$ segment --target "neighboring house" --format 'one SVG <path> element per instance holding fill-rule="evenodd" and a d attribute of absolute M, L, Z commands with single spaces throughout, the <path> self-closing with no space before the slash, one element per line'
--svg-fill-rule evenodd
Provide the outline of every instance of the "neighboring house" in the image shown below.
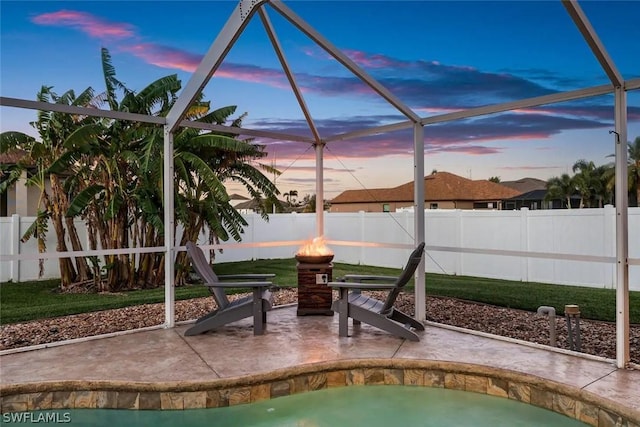
<path fill-rule="evenodd" d="M 229 199 L 232 206 L 236 207 L 241 204 L 245 202 L 251 200 L 247 197 L 243 196 L 236 193 L 229 195 Z"/>
<path fill-rule="evenodd" d="M 16 214 L 23 216 L 37 216 L 37 211 L 38 201 L 40 194 L 39 188 L 33 187 L 28 187 L 25 185 L 28 177 L 32 171 L 27 169 L 22 175 L 19 181 L 14 184 L 5 192 L 0 195 L 0 216 L 6 217 Z M 23 150 L 15 150 L 6 153 L 0 154 L 0 165 L 15 165 L 27 155 Z M 0 172 L 0 182 L 4 181 L 4 177 Z"/>
<path fill-rule="evenodd" d="M 531 210 L 546 209 L 560 209 L 565 208 L 566 201 L 559 199 L 546 200 L 547 191 L 546 186 L 546 181 L 534 178 L 524 178 L 519 180 L 502 182 L 500 184 L 514 189 L 522 193 L 512 198 L 503 200 L 503 209 L 508 210 L 517 210 L 523 208 L 527 208 Z M 578 208 L 580 203 L 580 196 L 573 196 L 571 199 L 571 204 L 573 208 Z"/>
<path fill-rule="evenodd" d="M 517 190 L 485 180 L 471 180 L 446 172 L 437 172 L 425 177 L 425 209 L 502 209 L 502 200 L 511 198 L 520 194 Z M 414 200 L 414 181 L 393 188 L 362 190 L 346 190 L 331 201 L 331 212 L 394 212 L 399 209 L 413 206 Z"/>
<path fill-rule="evenodd" d="M 518 210 L 522 208 L 527 208 L 531 210 L 546 209 L 559 209 L 563 207 L 562 203 L 559 199 L 546 201 L 545 198 L 547 193 L 547 189 L 540 189 L 536 190 L 533 190 L 503 201 L 503 209 L 508 210 Z"/>
<path fill-rule="evenodd" d="M 519 195 L 503 201 L 503 209 L 508 210 L 516 210 L 525 207 L 532 210 L 541 209 L 561 208 L 561 201 L 545 201 L 545 197 L 547 192 L 546 187 L 546 181 L 535 178 L 526 177 L 515 181 L 508 181 L 500 182 L 500 184 L 518 191 Z"/>
<path fill-rule="evenodd" d="M 500 185 L 506 186 L 515 190 L 522 194 L 530 192 L 537 190 L 546 190 L 546 186 L 547 182 L 543 180 L 535 178 L 527 177 L 517 180 L 513 181 L 509 181 L 499 182 Z"/>
<path fill-rule="evenodd" d="M 234 206 L 237 211 L 241 214 L 246 214 L 259 212 L 260 204 L 258 201 L 254 200 L 250 200 L 243 202 L 239 203 Z"/>
<path fill-rule="evenodd" d="M 259 213 L 260 211 L 260 207 L 261 203 L 265 203 L 265 201 L 251 200 L 240 203 L 234 206 L 237 211 L 242 214 Z M 283 213 L 283 208 L 287 206 L 287 202 L 281 200 L 277 200 L 280 204 L 280 208 L 276 207 L 276 211 L 271 212 L 271 211 L 267 212 L 268 214 L 275 213 Z"/>

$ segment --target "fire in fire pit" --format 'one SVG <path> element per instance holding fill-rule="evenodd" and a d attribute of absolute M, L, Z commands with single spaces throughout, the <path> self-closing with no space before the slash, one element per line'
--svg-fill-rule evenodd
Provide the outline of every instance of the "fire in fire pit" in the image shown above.
<path fill-rule="evenodd" d="M 330 249 L 325 245 L 325 239 L 322 237 L 318 237 L 301 247 L 295 255 L 296 260 L 301 263 L 314 264 L 326 264 L 331 262 L 334 257 L 334 255 Z"/>
<path fill-rule="evenodd" d="M 334 314 L 331 308 L 332 302 L 332 288 L 326 285 L 332 280 L 332 273 L 333 265 L 331 262 L 334 257 L 334 255 L 330 249 L 326 247 L 324 239 L 321 236 L 310 241 L 299 249 L 295 256 L 297 261 L 298 281 L 298 306 L 297 315 L 332 315 Z"/>

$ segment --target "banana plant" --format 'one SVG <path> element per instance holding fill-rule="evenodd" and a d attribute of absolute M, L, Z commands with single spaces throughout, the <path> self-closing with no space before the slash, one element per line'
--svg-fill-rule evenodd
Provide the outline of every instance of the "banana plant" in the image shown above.
<path fill-rule="evenodd" d="M 36 236 L 43 251 L 48 222 L 52 222 L 57 235 L 57 251 L 67 251 L 67 237 L 76 251 L 84 250 L 74 226 L 74 219 L 80 218 L 87 224 L 89 249 L 116 249 L 164 245 L 163 149 L 164 143 L 163 128 L 151 124 L 39 111 L 37 121 L 31 124 L 38 130 L 40 140 L 14 131 L 0 135 L 1 151 L 22 150 L 26 153 L 21 162 L 3 167 L 0 192 L 17 182 L 25 170 L 36 167 L 28 182 L 41 190 L 38 217 L 24 238 Z M 186 229 L 180 244 L 196 239 L 205 229 L 209 230 L 209 242 L 240 240 L 246 221 L 230 204 L 225 184 L 232 181 L 242 184 L 254 199 L 273 198 L 280 192 L 265 174 L 278 174 L 274 168 L 260 162 L 266 155 L 263 147 L 229 133 L 180 128 L 174 136 L 175 225 Z M 108 49 L 102 49 L 101 54 L 105 91 L 97 95 L 89 88 L 77 96 L 71 90 L 58 97 L 50 87 L 43 87 L 37 96 L 40 101 L 101 108 L 106 105 L 110 110 L 150 115 L 165 116 L 177 100 L 182 85 L 176 75 L 163 76 L 136 93 L 118 80 Z M 164 254 L 149 253 L 132 256 L 124 254 L 106 256 L 101 267 L 97 257 L 89 257 L 93 270 L 84 258 L 76 259 L 76 266 L 67 258 L 60 258 L 63 290 L 91 278 L 98 292 L 157 286 L 164 280 Z M 210 103 L 199 97 L 188 110 L 186 117 L 191 120 L 240 127 L 245 114 L 232 119 L 237 107 L 229 106 L 211 110 Z M 187 259 L 182 252 L 177 259 L 178 284 L 185 278 Z"/>
<path fill-rule="evenodd" d="M 48 168 L 64 152 L 63 143 L 75 130 L 96 119 L 88 117 L 39 110 L 36 121 L 29 123 L 37 131 L 39 139 L 23 133 L 11 131 L 0 134 L 0 153 L 20 153 L 21 159 L 13 165 L 3 166 L 2 174 L 7 176 L 0 187 L 0 193 L 7 191 L 11 185 L 22 185 L 19 181 L 21 176 L 28 175 L 25 185 L 35 187 L 39 190 L 37 213 L 34 223 L 23 235 L 22 240 L 36 238 L 40 252 L 46 251 L 46 233 L 48 229 L 48 222 L 51 221 L 56 235 L 56 250 L 60 252 L 68 251 L 67 240 L 71 243 L 72 250 L 82 250 L 81 243 L 74 223 L 63 216 L 69 204 L 68 194 L 63 187 L 62 178 L 68 171 L 63 171 L 59 174 L 49 173 Z M 94 96 L 92 88 L 88 88 L 76 96 L 74 91 L 70 90 L 59 96 L 50 87 L 43 86 L 37 94 L 37 101 L 76 106 L 93 106 Z M 83 258 L 60 258 L 59 263 L 63 289 L 68 288 L 73 282 L 86 281 L 92 277 L 87 261 Z M 40 263 L 41 275 L 43 271 L 42 259 Z"/>
<path fill-rule="evenodd" d="M 154 125 L 111 120 L 104 120 L 79 129 L 65 141 L 65 154 L 51 167 L 52 172 L 75 167 L 76 174 L 69 182 L 76 194 L 66 213 L 68 217 L 81 216 L 88 224 L 95 241 L 103 248 L 115 249 L 140 246 L 160 246 L 164 244 L 163 206 L 163 128 Z M 246 222 L 230 204 L 224 182 L 232 181 L 241 182 L 255 199 L 275 194 L 279 191 L 262 172 L 275 173 L 274 169 L 258 161 L 266 155 L 262 147 L 232 135 L 181 127 L 174 136 L 175 224 L 187 229 L 182 238 L 182 245 L 188 239 L 195 240 L 206 227 L 210 232 L 210 241 L 234 239 L 239 241 Z M 100 98 L 112 109 L 149 115 L 165 116 L 176 101 L 181 85 L 175 74 L 161 78 L 138 92 L 129 89 L 117 79 L 108 50 L 102 49 L 102 63 L 106 89 Z M 105 261 L 106 276 L 103 280 L 103 290 L 156 286 L 163 281 L 163 257 L 157 254 L 143 254 L 138 257 L 124 255 L 110 256 Z M 199 97 L 186 113 L 188 119 L 209 123 L 240 126 L 244 115 L 230 120 L 237 108 L 233 105 L 210 111 L 210 104 Z M 177 259 L 178 283 L 182 282 L 187 261 L 183 253 Z"/>

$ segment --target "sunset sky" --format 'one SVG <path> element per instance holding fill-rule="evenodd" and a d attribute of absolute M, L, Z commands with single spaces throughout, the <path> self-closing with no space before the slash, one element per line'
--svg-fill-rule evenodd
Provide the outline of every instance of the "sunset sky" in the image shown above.
<path fill-rule="evenodd" d="M 297 1 L 285 2 L 294 11 L 422 117 L 441 113 L 609 83 L 607 78 L 560 1 L 407 1 Z M 104 88 L 100 59 L 100 47 L 109 48 L 118 78 L 136 91 L 162 76 L 177 73 L 184 85 L 237 4 L 227 1 L 78 1 L 1 1 L 0 96 L 33 99 L 42 85 L 52 86 L 59 95 L 71 88 L 78 93 L 90 86 L 100 93 Z M 425 127 L 425 173 L 435 169 L 477 179 L 499 176 L 503 181 L 526 177 L 549 178 L 569 171 L 577 159 L 593 160 L 597 165 L 612 161 L 607 156 L 614 152 L 612 95 L 581 100 Z M 400 113 L 379 97 L 270 7 L 266 9 L 322 137 L 404 120 Z M 260 20 L 255 16 L 203 92 L 214 107 L 237 105 L 237 116 L 246 112 L 245 127 L 311 136 Z M 413 180 L 412 133 L 397 132 L 328 144 L 325 153 L 325 191 L 328 199 L 347 189 L 391 187 Z M 625 79 L 640 78 L 640 1 L 587 1 L 580 3 Z M 282 192 L 297 190 L 300 196 L 314 193 L 314 150 L 306 143 L 264 140 L 269 156 L 266 163 L 274 162 L 283 173 L 276 182 Z M 34 111 L 0 107 L 1 131 L 20 130 L 35 134 L 27 123 L 35 119 Z M 640 135 L 640 90 L 629 94 L 629 141 Z"/>

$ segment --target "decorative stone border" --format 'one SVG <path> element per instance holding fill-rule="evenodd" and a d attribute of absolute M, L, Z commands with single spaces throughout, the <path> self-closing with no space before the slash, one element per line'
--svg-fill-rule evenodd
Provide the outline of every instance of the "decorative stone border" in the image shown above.
<path fill-rule="evenodd" d="M 315 390 L 353 385 L 398 385 L 436 387 L 468 391 L 511 399 L 541 407 L 579 420 L 593 426 L 603 427 L 616 426 L 640 427 L 640 412 L 581 389 L 530 375 L 507 370 L 477 365 L 425 360 L 377 359 L 356 359 L 317 363 L 283 369 L 267 373 L 234 378 L 192 382 L 143 383 L 114 381 L 68 381 L 7 385 L 0 386 L 0 411 L 8 412 L 76 408 L 102 408 L 166 410 L 221 407 L 248 403 Z"/>

